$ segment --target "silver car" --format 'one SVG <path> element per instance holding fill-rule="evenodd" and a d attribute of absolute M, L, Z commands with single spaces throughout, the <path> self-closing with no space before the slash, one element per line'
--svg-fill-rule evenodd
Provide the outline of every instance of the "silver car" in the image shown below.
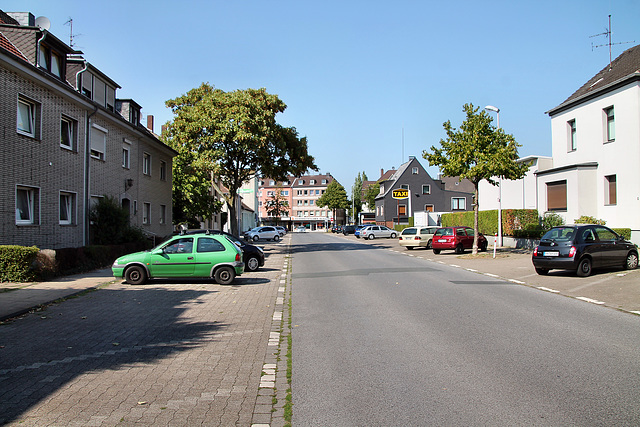
<path fill-rule="evenodd" d="M 391 238 L 396 238 L 397 232 L 385 226 L 374 225 L 370 225 L 360 230 L 359 236 L 363 238 L 372 240 L 376 238 L 382 238 L 380 237 Z"/>
<path fill-rule="evenodd" d="M 411 250 L 415 247 L 424 247 L 428 249 L 431 248 L 433 236 L 436 231 L 439 227 L 408 227 L 402 231 L 399 237 L 399 245 L 405 247 L 409 250 Z"/>
<path fill-rule="evenodd" d="M 249 230 L 251 231 L 246 232 L 244 236 L 246 240 L 250 240 L 257 241 L 261 239 L 272 240 L 276 242 L 280 240 L 280 235 L 278 231 L 275 227 L 271 226 L 262 226 Z"/>

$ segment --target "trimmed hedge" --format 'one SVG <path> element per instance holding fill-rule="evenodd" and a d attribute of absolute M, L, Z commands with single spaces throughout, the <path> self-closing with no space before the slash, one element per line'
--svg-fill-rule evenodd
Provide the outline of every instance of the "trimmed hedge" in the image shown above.
<path fill-rule="evenodd" d="M 36 246 L 27 247 L 12 245 L 0 245 L 0 282 L 26 282 L 34 280 L 36 276 L 32 267 L 39 251 Z"/>
<path fill-rule="evenodd" d="M 539 218 L 538 211 L 534 209 L 502 209 L 502 227 L 503 235 L 515 236 L 516 230 L 533 230 L 539 227 Z M 495 235 L 498 231 L 498 210 L 490 210 L 488 211 L 480 211 L 478 217 L 478 227 L 480 232 L 487 235 Z M 448 213 L 441 216 L 442 227 L 459 226 L 465 226 L 474 227 L 474 211 L 466 211 L 464 212 Z"/>

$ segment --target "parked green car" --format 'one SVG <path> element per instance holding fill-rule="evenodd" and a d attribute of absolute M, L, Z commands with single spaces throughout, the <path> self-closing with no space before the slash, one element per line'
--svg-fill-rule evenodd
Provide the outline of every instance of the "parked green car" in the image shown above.
<path fill-rule="evenodd" d="M 217 283 L 224 285 L 232 283 L 236 276 L 244 273 L 244 264 L 242 260 L 242 251 L 224 235 L 216 235 L 205 233 L 176 236 L 169 240 L 150 250 L 126 255 L 119 258 L 113 263 L 112 268 L 113 275 L 117 278 L 123 279 L 128 283 L 134 285 L 144 284 L 148 279 L 159 278 L 214 278 Z"/>

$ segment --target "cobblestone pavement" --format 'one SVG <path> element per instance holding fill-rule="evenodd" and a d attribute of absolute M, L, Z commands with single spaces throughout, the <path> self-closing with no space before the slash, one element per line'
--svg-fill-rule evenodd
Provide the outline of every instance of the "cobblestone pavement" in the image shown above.
<path fill-rule="evenodd" d="M 0 425 L 43 426 L 185 425 L 240 426 L 285 425 L 284 408 L 288 386 L 286 375 L 286 346 L 288 330 L 290 285 L 289 234 L 280 243 L 265 243 L 266 265 L 259 272 L 243 274 L 230 286 L 221 286 L 211 280 L 155 281 L 143 286 L 133 286 L 118 282 L 13 319 L 0 324 Z"/>

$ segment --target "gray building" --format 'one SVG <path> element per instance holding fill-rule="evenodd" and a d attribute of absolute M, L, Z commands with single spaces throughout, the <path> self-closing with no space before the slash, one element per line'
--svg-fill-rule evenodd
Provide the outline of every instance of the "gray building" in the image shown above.
<path fill-rule="evenodd" d="M 82 53 L 71 48 L 52 34 L 28 12 L 6 13 L 0 11 L 0 79 L 3 83 L 0 99 L 2 110 L 0 120 L 4 132 L 1 141 L 0 167 L 2 174 L 0 185 L 0 244 L 29 245 L 52 249 L 90 245 L 91 232 L 88 214 L 93 203 L 105 195 L 116 198 L 129 212 L 130 222 L 151 236 L 164 236 L 172 233 L 172 159 L 177 153 L 161 142 L 153 132 L 140 123 L 141 107 L 132 100 L 119 100 L 115 97 L 118 84 L 82 58 Z"/>
<path fill-rule="evenodd" d="M 396 224 L 409 224 L 409 218 L 414 216 L 417 211 L 436 212 L 455 212 L 472 210 L 473 193 L 464 191 L 469 186 L 463 181 L 456 186 L 457 179 L 449 179 L 445 182 L 431 177 L 415 157 L 410 156 L 408 161 L 400 166 L 398 170 L 385 172 L 379 181 L 380 187 L 380 192 L 376 199 L 376 206 L 375 217 L 376 223 L 392 227 Z M 392 190 L 408 190 L 408 197 L 401 199 L 394 199 Z M 460 187 L 461 192 L 454 189 Z"/>

